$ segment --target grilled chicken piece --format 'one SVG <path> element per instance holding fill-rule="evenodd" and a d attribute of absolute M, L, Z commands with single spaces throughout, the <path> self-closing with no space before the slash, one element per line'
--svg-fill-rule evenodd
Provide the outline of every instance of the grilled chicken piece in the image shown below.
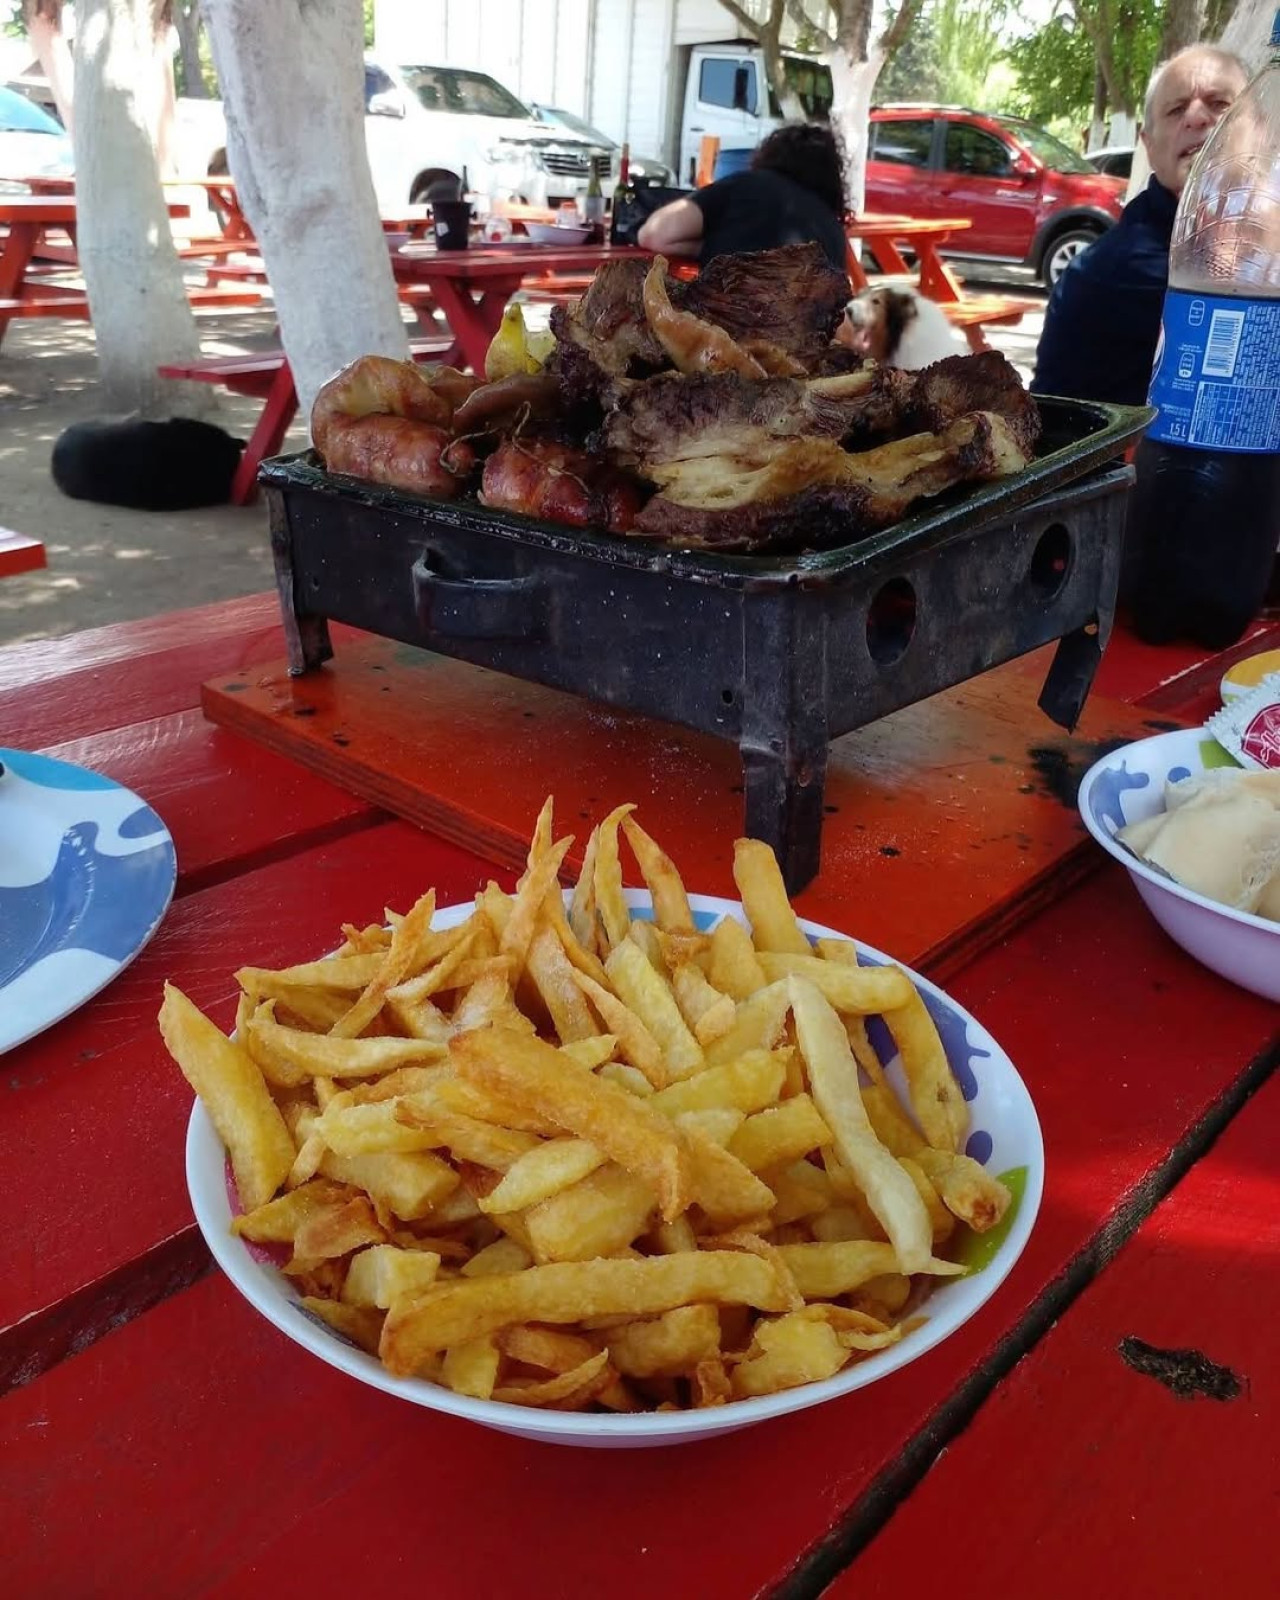
<path fill-rule="evenodd" d="M 765 377 L 765 368 L 720 327 L 689 312 L 676 310 L 672 305 L 667 288 L 667 259 L 657 254 L 645 279 L 643 294 L 644 308 L 649 325 L 671 362 L 680 373 L 697 375 L 730 372 L 745 378 L 760 380 Z"/>
<path fill-rule="evenodd" d="M 914 435 L 862 452 L 848 453 L 832 438 L 772 439 L 757 433 L 739 454 L 692 457 L 646 469 L 661 490 L 637 517 L 633 532 L 693 546 L 726 550 L 817 548 L 848 543 L 900 519 L 914 502 L 963 482 L 1003 477 L 1025 468 L 1029 457 L 1004 417 L 977 411 L 954 420 L 943 432 Z"/>

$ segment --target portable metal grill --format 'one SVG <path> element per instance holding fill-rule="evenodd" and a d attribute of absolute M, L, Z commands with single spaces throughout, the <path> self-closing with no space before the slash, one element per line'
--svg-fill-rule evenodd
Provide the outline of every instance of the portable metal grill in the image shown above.
<path fill-rule="evenodd" d="M 889 529 L 842 548 L 780 557 L 723 556 L 570 529 L 461 502 L 437 502 L 322 471 L 309 454 L 270 460 L 261 467 L 292 673 L 313 670 L 332 655 L 326 622 L 335 620 L 509 674 L 718 735 L 738 744 L 744 768 L 746 832 L 773 845 L 792 893 L 818 871 L 828 741 L 1047 643 L 1060 640 L 1038 702 L 1051 719 L 1070 730 L 1080 714 L 1112 624 L 1130 469 L 1117 459 L 1150 419 L 1148 410 L 1042 398 L 1042 455 L 1014 478 L 949 494 Z"/>

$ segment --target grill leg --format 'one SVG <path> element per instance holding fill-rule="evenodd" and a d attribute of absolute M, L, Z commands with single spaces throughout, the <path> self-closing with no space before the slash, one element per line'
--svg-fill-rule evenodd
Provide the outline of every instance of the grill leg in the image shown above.
<path fill-rule="evenodd" d="M 288 515 L 278 491 L 268 490 L 270 532 L 277 587 L 287 648 L 288 668 L 291 676 L 299 676 L 318 667 L 333 655 L 326 617 L 298 610 Z"/>
<path fill-rule="evenodd" d="M 762 745 L 741 745 L 745 782 L 745 823 L 747 835 L 768 842 L 777 856 L 788 891 L 796 895 L 818 874 L 819 866 L 827 747 L 825 738 L 804 746 L 796 742 L 776 741 Z"/>

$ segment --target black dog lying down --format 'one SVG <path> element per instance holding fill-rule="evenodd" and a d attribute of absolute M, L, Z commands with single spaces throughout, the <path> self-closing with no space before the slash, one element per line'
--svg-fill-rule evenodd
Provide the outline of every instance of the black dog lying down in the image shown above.
<path fill-rule="evenodd" d="M 50 469 L 57 487 L 69 497 L 143 510 L 180 510 L 228 502 L 233 477 L 245 445 L 216 425 L 182 417 L 157 421 L 129 416 L 123 419 L 79 422 L 67 428 L 54 443 Z"/>

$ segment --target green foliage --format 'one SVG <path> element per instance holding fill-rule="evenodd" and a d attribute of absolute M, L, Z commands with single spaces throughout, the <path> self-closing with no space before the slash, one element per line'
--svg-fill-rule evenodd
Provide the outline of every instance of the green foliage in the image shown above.
<path fill-rule="evenodd" d="M 1013 97 L 1016 109 L 1036 121 L 1067 118 L 1074 124 L 1090 120 L 1094 96 L 1095 54 L 1091 39 L 1075 13 L 1105 17 L 1118 75 L 1134 107 L 1139 106 L 1155 59 L 1165 7 L 1161 0 L 1125 0 L 1105 5 L 1099 0 L 1081 0 L 1070 11 L 1062 7 L 1047 25 L 1014 41 L 1005 52 L 1019 80 Z"/>
<path fill-rule="evenodd" d="M 374 43 L 374 18 L 375 0 L 363 0 L 364 38 L 365 48 L 371 48 Z"/>

